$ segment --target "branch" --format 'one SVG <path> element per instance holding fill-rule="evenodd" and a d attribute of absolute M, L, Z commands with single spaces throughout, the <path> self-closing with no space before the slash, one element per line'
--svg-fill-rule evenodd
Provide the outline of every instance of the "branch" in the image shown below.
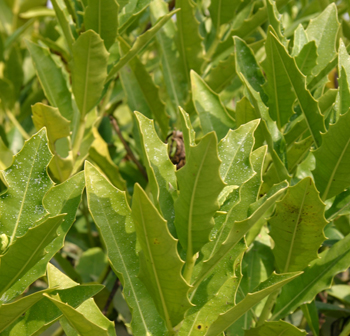
<path fill-rule="evenodd" d="M 110 115 L 110 120 L 113 127 L 121 141 L 130 158 L 136 165 L 146 180 L 147 181 L 148 181 L 148 177 L 146 172 L 144 168 L 141 164 L 137 159 L 131 150 L 129 146 L 123 136 L 120 130 L 117 120 L 114 116 Z"/>

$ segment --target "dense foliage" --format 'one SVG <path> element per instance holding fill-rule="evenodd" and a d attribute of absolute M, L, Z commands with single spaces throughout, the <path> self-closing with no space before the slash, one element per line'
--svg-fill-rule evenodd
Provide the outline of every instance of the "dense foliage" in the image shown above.
<path fill-rule="evenodd" d="M 347 1 L 313 0 L 175 0 L 51 0 L 52 9 L 44 0 L 0 0 L 0 202 L 0 335 L 92 335 L 266 336 L 283 335 L 345 336 L 350 334 L 350 274 L 350 55 L 350 21 Z"/>

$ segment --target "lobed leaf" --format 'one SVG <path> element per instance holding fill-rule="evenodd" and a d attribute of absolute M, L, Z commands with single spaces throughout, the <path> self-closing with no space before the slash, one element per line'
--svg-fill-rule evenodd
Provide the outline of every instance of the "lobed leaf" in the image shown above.
<path fill-rule="evenodd" d="M 86 183 L 88 202 L 90 212 L 102 236 L 106 246 L 107 252 L 112 268 L 122 283 L 124 296 L 132 312 L 132 317 L 131 326 L 135 334 L 141 334 L 158 335 L 166 332 L 165 325 L 157 311 L 152 298 L 142 281 L 138 278 L 139 268 L 139 264 L 136 253 L 136 236 L 134 232 L 135 228 L 131 218 L 131 212 L 127 202 L 125 192 L 120 191 L 111 185 L 101 174 L 97 169 L 87 162 L 85 167 Z"/>
<path fill-rule="evenodd" d="M 200 143 L 196 147 L 191 146 L 189 153 L 187 153 L 186 165 L 176 173 L 178 181 L 180 193 L 175 203 L 175 225 L 180 242 L 183 248 L 187 250 L 187 254 L 192 256 L 201 249 L 204 244 L 209 241 L 209 234 L 214 224 L 213 216 L 219 208 L 217 198 L 225 185 L 222 181 L 219 173 L 220 165 L 220 161 L 218 157 L 217 141 L 216 134 L 212 132 L 203 137 Z"/>
<path fill-rule="evenodd" d="M 52 292 L 55 289 L 44 289 L 46 290 L 39 291 L 32 294 L 19 299 L 17 301 L 10 303 L 1 305 L 0 308 L 1 319 L 0 324 L 0 333 L 14 322 L 31 307 L 43 298 L 43 294 Z"/>
<path fill-rule="evenodd" d="M 154 204 L 160 211 L 168 222 L 169 229 L 172 234 L 175 235 L 174 221 L 174 202 L 172 192 L 177 189 L 177 183 L 175 173 L 175 167 L 170 160 L 168 154 L 168 146 L 161 141 L 157 135 L 154 125 L 153 120 L 150 120 L 141 114 L 142 113 L 135 112 L 135 116 L 138 124 L 137 125 L 139 131 L 143 155 L 144 159 Z"/>
<path fill-rule="evenodd" d="M 234 120 L 228 113 L 217 94 L 211 90 L 205 82 L 193 71 L 191 71 L 192 95 L 193 103 L 198 114 L 204 135 L 214 130 L 219 140 L 220 140 L 226 135 L 230 128 L 234 128 L 235 124 Z"/>
<path fill-rule="evenodd" d="M 0 195 L 0 215 L 1 231 L 10 237 L 10 243 L 14 242 L 16 238 L 24 235 L 29 228 L 33 227 L 34 223 L 41 218 L 47 213 L 42 204 L 42 199 L 46 192 L 52 187 L 53 183 L 47 173 L 46 168 L 52 157 L 48 147 L 46 135 L 46 130 L 43 129 L 29 139 L 25 144 L 22 150 L 14 157 L 12 165 L 4 171 L 4 176 L 8 184 L 8 188 L 6 192 Z"/>
<path fill-rule="evenodd" d="M 135 222 L 136 233 L 141 246 L 141 251 L 139 252 L 140 264 L 140 272 L 139 277 L 145 284 L 152 296 L 156 304 L 158 310 L 164 319 L 169 331 L 175 326 L 183 320 L 185 313 L 191 306 L 187 296 L 190 287 L 183 278 L 181 272 L 184 263 L 178 254 L 177 249 L 177 240 L 172 237 L 167 227 L 166 222 L 155 208 L 139 185 L 136 183 L 134 194 L 132 208 L 132 215 Z"/>
<path fill-rule="evenodd" d="M 286 91 L 294 93 L 293 101 L 289 100 L 288 108 L 291 109 L 294 99 L 296 98 L 302 113 L 307 123 L 310 132 L 315 142 L 316 146 L 320 146 L 322 141 L 320 132 L 325 132 L 323 117 L 320 112 L 317 102 L 306 88 L 305 77 L 299 70 L 296 65 L 294 60 L 289 56 L 285 48 L 270 31 L 267 40 L 267 50 L 271 50 L 268 57 L 272 57 L 274 54 L 273 62 L 276 66 L 274 71 L 279 71 L 276 75 L 271 78 L 268 85 L 269 89 L 270 97 L 273 96 L 272 90 L 275 90 L 281 87 Z M 281 96 L 280 98 L 275 93 L 274 98 L 281 102 L 275 104 L 276 110 L 275 116 L 280 122 L 280 127 L 284 125 L 282 121 L 287 121 L 291 114 L 277 108 L 278 104 L 284 105 L 284 99 L 289 96 L 287 95 L 282 100 L 283 92 L 280 92 Z M 272 83 L 277 83 L 271 88 Z M 279 118 L 276 111 L 281 111 L 277 113 L 281 116 Z M 268 67 L 265 72 L 269 72 Z M 281 119 L 283 115 L 285 119 Z"/>
<path fill-rule="evenodd" d="M 296 327 L 293 325 L 283 321 L 280 321 L 276 322 L 265 322 L 262 326 L 255 328 L 249 330 L 245 332 L 245 336 L 279 336 L 285 334 L 289 336 L 306 336 L 306 331 L 301 330 Z"/>
<path fill-rule="evenodd" d="M 318 57 L 317 64 L 313 70 L 313 74 L 316 75 L 332 60 L 336 53 L 335 47 L 336 39 L 338 33 L 339 25 L 337 11 L 337 7 L 332 3 L 318 16 L 314 19 L 310 20 L 310 22 L 306 30 L 306 32 L 309 41 L 315 40 L 318 51 Z"/>
<path fill-rule="evenodd" d="M 275 213 L 269 220 L 271 227 L 271 231 L 270 235 L 273 239 L 275 243 L 273 251 L 275 258 L 275 262 L 279 271 L 284 273 L 288 272 L 301 271 L 313 260 L 318 258 L 318 250 L 323 241 L 327 238 L 324 235 L 323 230 L 327 222 L 324 217 L 325 206 L 319 197 L 319 194 L 311 178 L 307 177 L 288 189 L 284 198 L 277 203 Z"/>
<path fill-rule="evenodd" d="M 303 303 L 311 302 L 318 293 L 330 287 L 334 276 L 348 268 L 350 264 L 350 235 L 348 235 L 328 249 L 320 254 L 320 258 L 313 261 L 304 271 L 302 275 L 283 288 L 281 295 L 277 299 L 271 320 L 277 320 L 293 312 Z"/>
<path fill-rule="evenodd" d="M 322 146 L 314 152 L 314 154 L 316 161 L 316 167 L 313 173 L 315 180 L 316 187 L 320 192 L 322 201 L 324 201 L 340 193 L 350 185 L 350 181 L 348 171 L 350 156 L 350 139 L 348 131 L 348 128 L 350 124 L 350 113 L 348 112 L 344 115 L 340 116 L 338 122 L 330 126 L 328 132 L 322 135 Z"/>
<path fill-rule="evenodd" d="M 68 304 L 61 301 L 48 296 L 48 299 L 61 311 L 63 315 L 69 322 L 79 334 L 90 336 L 100 335 L 103 336 L 109 336 L 108 330 L 94 323 L 88 319 L 81 313 L 72 307 Z"/>
<path fill-rule="evenodd" d="M 293 279 L 298 277 L 301 273 L 293 273 L 279 274 L 273 273 L 266 281 L 262 283 L 257 287 L 253 293 L 249 294 L 241 301 L 236 305 L 225 313 L 220 315 L 210 327 L 205 335 L 208 336 L 215 336 L 227 329 L 233 323 L 241 316 L 251 308 L 253 307 L 264 298 L 271 294 L 292 281 Z"/>
<path fill-rule="evenodd" d="M 47 219 L 41 223 L 29 229 L 26 234 L 19 238 L 10 246 L 5 254 L 0 257 L 0 300 L 3 304 L 9 301 L 6 291 L 31 269 L 41 258 L 45 256 L 45 247 L 57 237 L 57 230 L 66 215 L 59 215 Z"/>
<path fill-rule="evenodd" d="M 254 172 L 250 160 L 250 156 L 254 143 L 254 138 L 253 134 L 259 124 L 259 120 L 255 120 L 241 126 L 235 130 L 230 130 L 227 134 L 219 143 L 218 148 L 219 156 L 222 162 L 220 169 L 220 173 L 223 181 L 229 185 L 235 185 L 239 186 L 250 178 Z"/>
<path fill-rule="evenodd" d="M 57 230 L 57 237 L 45 247 L 45 256 L 38 261 L 32 268 L 13 284 L 11 288 L 6 292 L 6 296 L 11 300 L 21 293 L 36 280 L 45 274 L 47 264 L 62 247 L 66 236 L 74 221 L 75 220 L 76 212 L 81 200 L 81 196 L 85 185 L 84 180 L 84 173 L 82 172 L 77 174 L 65 182 L 51 188 L 44 197 L 43 202 L 45 209 L 47 209 L 51 216 L 56 216 L 60 214 L 66 214 L 64 220 Z"/>

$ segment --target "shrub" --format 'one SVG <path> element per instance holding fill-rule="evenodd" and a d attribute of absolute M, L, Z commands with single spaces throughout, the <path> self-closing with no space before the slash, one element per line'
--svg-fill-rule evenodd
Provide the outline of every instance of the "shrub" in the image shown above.
<path fill-rule="evenodd" d="M 350 59 L 348 54 L 350 35 L 347 1 L 249 1 L 135 0 L 52 0 L 53 9 L 47 8 L 44 1 L 6 1 L 0 2 L 0 121 L 0 167 L 3 171 L 0 184 L 0 335 L 117 335 L 190 335 L 294 335 L 330 335 L 348 336 L 350 244 L 350 132 Z"/>

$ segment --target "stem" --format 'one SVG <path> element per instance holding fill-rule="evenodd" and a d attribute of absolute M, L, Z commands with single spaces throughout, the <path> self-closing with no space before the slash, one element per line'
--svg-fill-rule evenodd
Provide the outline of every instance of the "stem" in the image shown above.
<path fill-rule="evenodd" d="M 185 267 L 183 277 L 184 275 L 184 279 L 189 283 L 187 284 L 191 284 L 191 279 L 193 270 L 197 257 L 197 253 L 193 256 L 192 257 L 192 253 L 188 253 L 187 255 Z"/>
<path fill-rule="evenodd" d="M 86 117 L 85 116 L 80 118 L 79 126 L 78 127 L 77 134 L 76 134 L 73 146 L 73 158 L 75 162 L 77 158 L 80 154 L 80 150 L 81 144 L 83 140 L 85 131 L 86 119 Z"/>
<path fill-rule="evenodd" d="M 350 335 L 350 321 L 344 328 L 339 336 L 346 336 Z"/>
<path fill-rule="evenodd" d="M 118 278 L 116 278 L 116 280 L 110 293 L 107 299 L 107 301 L 103 310 L 103 315 L 107 316 L 106 315 L 107 313 L 110 305 L 113 299 L 113 298 L 117 291 L 120 285 L 120 282 Z"/>
<path fill-rule="evenodd" d="M 54 336 L 60 336 L 64 335 L 64 331 L 62 327 L 63 326 L 59 326 L 58 330 L 57 328 L 56 331 L 51 335 Z"/>
<path fill-rule="evenodd" d="M 92 247 L 95 245 L 94 240 L 92 234 L 91 223 L 88 214 L 88 209 L 86 203 L 86 199 L 85 195 L 83 195 L 82 202 L 82 212 L 86 222 L 88 232 L 89 242 Z"/>
<path fill-rule="evenodd" d="M 266 319 L 267 321 L 271 313 L 272 309 L 279 294 L 279 290 L 278 290 L 271 294 L 270 294 L 266 302 L 260 315 L 259 320 L 257 324 L 257 328 L 258 327 L 265 323 Z"/>
<path fill-rule="evenodd" d="M 7 109 L 5 109 L 5 112 L 6 114 L 13 124 L 18 130 L 21 134 L 24 139 L 27 140 L 30 138 L 30 137 L 27 132 L 26 132 L 18 121 L 12 113 Z"/>
<path fill-rule="evenodd" d="M 117 119 L 113 116 L 111 114 L 110 119 L 111 123 L 118 136 L 122 143 L 130 158 L 136 165 L 146 180 L 147 181 L 148 181 L 148 177 L 146 172 L 144 168 L 141 164 L 137 159 L 131 150 L 129 146 L 123 136 L 119 127 Z"/>

